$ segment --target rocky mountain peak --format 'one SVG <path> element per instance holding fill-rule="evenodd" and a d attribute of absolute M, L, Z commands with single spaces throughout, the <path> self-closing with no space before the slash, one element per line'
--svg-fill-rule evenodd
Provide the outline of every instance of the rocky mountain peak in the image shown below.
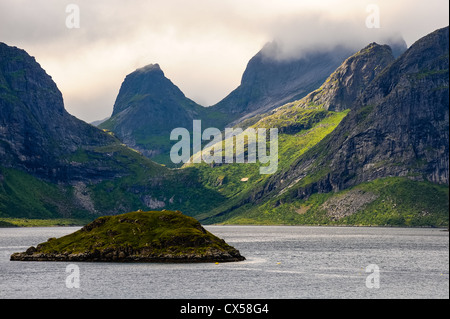
<path fill-rule="evenodd" d="M 240 85 L 224 99 L 213 107 L 232 116 L 241 120 L 263 113 L 292 101 L 300 99 L 319 87 L 334 70 L 349 56 L 355 52 L 351 49 L 339 47 L 329 51 L 313 52 L 303 56 L 286 60 L 277 59 L 272 51 L 278 50 L 276 42 L 268 44 L 250 60 L 244 73 Z"/>
<path fill-rule="evenodd" d="M 37 62 L 23 50 L 0 43 L 0 166 L 22 170 L 45 180 L 63 182 L 100 177 L 108 175 L 108 169 L 70 165 L 68 160 L 75 152 L 85 149 L 114 144 L 118 140 L 69 114 L 65 109 L 62 95 L 53 80 Z M 90 175 L 86 174 L 89 169 Z"/>
<path fill-rule="evenodd" d="M 164 164 L 169 164 L 170 136 L 170 132 L 177 127 L 191 127 L 193 119 L 198 119 L 197 115 L 206 109 L 187 98 L 184 94 L 171 80 L 166 77 L 158 64 L 150 64 L 131 73 L 125 77 L 115 102 L 112 117 L 108 120 L 99 125 L 99 127 L 114 132 L 116 136 L 129 146 L 141 152 L 148 157 L 153 158 L 162 154 Z"/>
<path fill-rule="evenodd" d="M 158 72 L 162 73 L 163 76 L 164 74 L 159 64 L 157 63 L 155 64 L 150 64 L 141 68 L 139 68 L 135 71 L 138 72 L 143 73 L 154 72 Z"/>
<path fill-rule="evenodd" d="M 320 88 L 314 91 L 307 96 L 304 101 L 307 106 L 309 104 L 320 105 L 328 110 L 335 111 L 341 111 L 351 108 L 359 96 L 371 81 L 386 67 L 395 60 L 391 48 L 387 45 L 380 45 L 376 43 L 372 43 L 361 50 L 344 61 L 342 65 L 337 68 Z"/>
<path fill-rule="evenodd" d="M 151 64 L 138 69 L 126 76 L 126 77 L 122 84 L 114 105 L 113 116 L 123 111 L 129 107 L 140 103 L 141 101 L 150 99 L 154 101 L 174 98 L 177 99 L 183 99 L 185 97 L 181 90 L 168 79 L 158 64 Z"/>

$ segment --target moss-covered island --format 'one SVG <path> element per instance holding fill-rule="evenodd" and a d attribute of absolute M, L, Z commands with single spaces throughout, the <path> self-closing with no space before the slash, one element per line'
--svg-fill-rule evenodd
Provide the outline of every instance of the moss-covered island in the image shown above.
<path fill-rule="evenodd" d="M 246 260 L 236 249 L 230 246 L 223 240 L 206 231 L 196 219 L 184 215 L 180 212 L 163 210 L 145 212 L 141 211 L 112 216 L 104 216 L 97 219 L 75 232 L 60 238 L 50 238 L 47 242 L 28 248 L 26 252 L 12 254 L 10 259 L 14 261 L 78 261 L 101 262 L 181 262 L 185 263 L 204 262 L 229 262 Z"/>

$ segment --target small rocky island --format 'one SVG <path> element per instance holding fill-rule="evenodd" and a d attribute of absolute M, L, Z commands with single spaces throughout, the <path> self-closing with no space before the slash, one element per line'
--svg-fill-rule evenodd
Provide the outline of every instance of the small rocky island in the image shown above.
<path fill-rule="evenodd" d="M 104 216 L 97 219 L 75 232 L 60 238 L 51 238 L 46 242 L 29 248 L 24 252 L 11 254 L 10 259 L 14 261 L 75 261 L 98 262 L 151 262 L 182 263 L 209 262 L 230 262 L 246 260 L 236 249 L 204 229 L 198 221 L 179 212 L 163 210 L 146 212 L 141 211 L 112 216 Z"/>

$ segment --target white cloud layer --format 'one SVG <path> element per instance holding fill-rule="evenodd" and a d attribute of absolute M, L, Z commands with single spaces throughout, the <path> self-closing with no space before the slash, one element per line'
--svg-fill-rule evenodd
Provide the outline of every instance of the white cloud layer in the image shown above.
<path fill-rule="evenodd" d="M 151 63 L 159 63 L 167 76 L 190 98 L 203 105 L 213 105 L 239 85 L 242 74 L 249 59 L 260 50 L 265 43 L 276 38 L 283 48 L 281 56 L 285 58 L 296 56 L 309 49 L 328 47 L 341 43 L 351 44 L 357 47 L 397 34 L 402 34 L 408 45 L 435 29 L 448 25 L 449 2 L 445 0 L 321 0 L 220 0 L 131 0 L 0 0 L 0 41 L 22 48 L 29 52 L 53 78 L 64 95 L 66 107 L 70 113 L 86 121 L 101 119 L 111 114 L 116 95 L 125 76 L 138 68 Z M 380 29 L 367 29 L 365 22 L 368 15 L 365 8 L 372 2 L 380 7 Z M 80 29 L 67 29 L 65 22 L 67 17 L 66 6 L 73 3 L 80 7 Z"/>

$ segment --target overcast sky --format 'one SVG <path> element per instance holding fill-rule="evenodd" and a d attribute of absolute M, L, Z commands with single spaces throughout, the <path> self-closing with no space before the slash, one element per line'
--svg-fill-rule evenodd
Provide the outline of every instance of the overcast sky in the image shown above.
<path fill-rule="evenodd" d="M 313 47 L 325 47 L 340 43 L 367 44 L 390 35 L 401 35 L 409 46 L 421 37 L 437 29 L 448 25 L 449 0 L 216 0 L 0 0 L 0 42 L 24 49 L 35 58 L 54 80 L 63 94 L 66 108 L 72 114 L 88 122 L 104 118 L 110 115 L 121 84 L 126 75 L 150 63 L 159 63 L 164 72 L 188 97 L 205 106 L 213 105 L 238 86 L 248 61 L 268 42 L 278 38 L 284 49 L 283 57 L 300 56 L 303 50 Z M 365 21 L 374 11 L 366 11 L 369 4 L 377 4 L 380 14 L 380 28 L 368 29 Z M 76 4 L 80 11 L 79 28 L 68 28 L 65 21 L 74 22 L 72 18 L 73 11 L 66 12 L 68 4 Z"/>

